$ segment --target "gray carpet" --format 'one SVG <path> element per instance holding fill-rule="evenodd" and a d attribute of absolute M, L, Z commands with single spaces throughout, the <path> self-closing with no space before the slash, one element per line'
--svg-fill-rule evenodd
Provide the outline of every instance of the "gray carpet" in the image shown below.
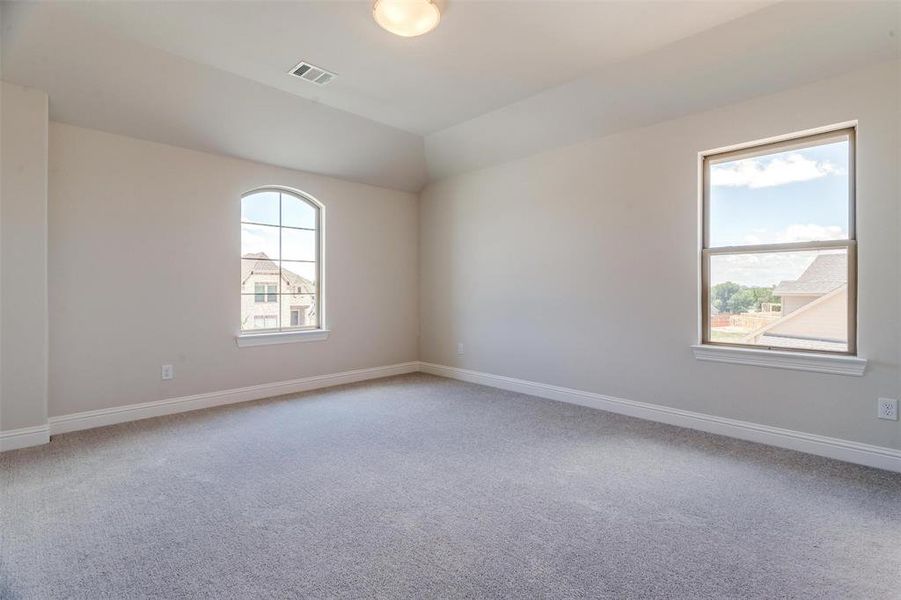
<path fill-rule="evenodd" d="M 857 598 L 901 599 L 901 475 L 424 375 L 413 375 L 58 436 L 48 446 L 2 454 L 0 593 L 3 599 L 260 598 Z"/>

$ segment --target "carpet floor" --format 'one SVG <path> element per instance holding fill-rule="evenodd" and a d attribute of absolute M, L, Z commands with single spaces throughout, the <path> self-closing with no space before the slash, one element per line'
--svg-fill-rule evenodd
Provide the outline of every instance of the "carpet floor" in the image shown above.
<path fill-rule="evenodd" d="M 901 599 L 901 475 L 446 379 L 417 374 L 56 436 L 50 445 L 0 454 L 0 595 L 3 599 L 460 598 L 820 598 Z"/>

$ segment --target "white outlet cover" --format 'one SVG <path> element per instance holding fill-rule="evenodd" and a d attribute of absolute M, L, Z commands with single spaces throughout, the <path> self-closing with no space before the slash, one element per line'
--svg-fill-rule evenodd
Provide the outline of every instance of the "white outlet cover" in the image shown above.
<path fill-rule="evenodd" d="M 170 380 L 174 378 L 174 369 L 172 365 L 161 365 L 161 380 Z"/>
<path fill-rule="evenodd" d="M 878 400 L 878 406 L 877 415 L 879 419 L 898 420 L 898 402 L 896 399 L 880 398 Z"/>
<path fill-rule="evenodd" d="M 462 343 L 458 343 L 457 346 L 457 354 L 460 355 L 464 354 L 464 347 Z"/>

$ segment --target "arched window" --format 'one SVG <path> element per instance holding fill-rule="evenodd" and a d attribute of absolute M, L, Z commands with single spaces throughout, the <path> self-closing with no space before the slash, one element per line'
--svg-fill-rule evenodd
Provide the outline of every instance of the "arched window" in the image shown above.
<path fill-rule="evenodd" d="M 322 218 L 322 206 L 315 200 L 299 192 L 270 187 L 252 191 L 242 196 L 241 204 L 241 331 L 262 333 L 322 329 L 322 246 L 321 242 Z"/>

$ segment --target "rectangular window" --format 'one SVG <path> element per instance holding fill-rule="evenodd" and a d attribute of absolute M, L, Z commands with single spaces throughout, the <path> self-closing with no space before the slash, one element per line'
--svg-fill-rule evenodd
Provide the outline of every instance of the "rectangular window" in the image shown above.
<path fill-rule="evenodd" d="M 254 317 L 254 329 L 274 329 L 278 327 L 277 319 L 277 315 L 262 315 Z"/>
<path fill-rule="evenodd" d="M 278 284 L 255 284 L 254 288 L 255 294 L 254 293 L 256 303 L 270 303 L 278 301 Z"/>
<path fill-rule="evenodd" d="M 851 128 L 703 156 L 702 343 L 775 349 L 856 354 L 855 136 L 855 130 Z"/>

